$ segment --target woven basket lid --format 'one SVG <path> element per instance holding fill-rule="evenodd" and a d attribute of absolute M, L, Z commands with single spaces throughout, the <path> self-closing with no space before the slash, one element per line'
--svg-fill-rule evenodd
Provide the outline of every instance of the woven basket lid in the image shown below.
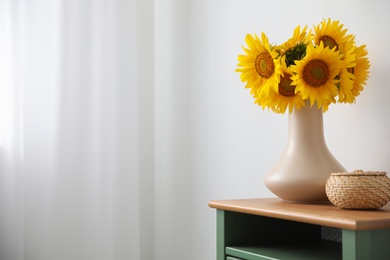
<path fill-rule="evenodd" d="M 381 171 L 368 171 L 356 170 L 352 172 L 351 172 L 331 173 L 331 176 L 384 176 L 388 173 Z"/>

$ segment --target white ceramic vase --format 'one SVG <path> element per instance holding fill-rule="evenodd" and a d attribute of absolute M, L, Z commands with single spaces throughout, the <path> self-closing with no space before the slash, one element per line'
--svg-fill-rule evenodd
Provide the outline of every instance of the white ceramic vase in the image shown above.
<path fill-rule="evenodd" d="M 331 173 L 342 172 L 346 171 L 344 167 L 338 162 L 330 152 L 325 141 L 323 129 L 323 114 L 322 110 L 317 108 L 316 104 L 311 107 L 307 102 L 306 107 L 299 110 L 294 110 L 289 114 L 288 121 L 288 137 L 287 146 L 281 157 L 266 175 L 264 179 L 265 184 L 270 191 L 280 198 L 289 202 L 312 203 L 327 202 L 328 200 L 325 191 L 325 184 Z"/>

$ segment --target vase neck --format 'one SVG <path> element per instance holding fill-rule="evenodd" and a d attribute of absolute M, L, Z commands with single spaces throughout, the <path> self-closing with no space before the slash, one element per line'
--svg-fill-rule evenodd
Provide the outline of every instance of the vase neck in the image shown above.
<path fill-rule="evenodd" d="M 323 127 L 323 114 L 322 110 L 315 105 L 311 107 L 308 103 L 304 107 L 299 110 L 294 109 L 289 115 L 288 126 L 289 127 L 288 134 L 288 142 L 294 142 L 301 143 L 302 141 L 307 142 L 315 144 L 321 143 L 325 143 Z"/>

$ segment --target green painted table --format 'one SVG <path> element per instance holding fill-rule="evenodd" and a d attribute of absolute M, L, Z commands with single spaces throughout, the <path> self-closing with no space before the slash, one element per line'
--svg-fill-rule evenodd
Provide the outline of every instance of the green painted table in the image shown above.
<path fill-rule="evenodd" d="M 328 259 L 333 260 L 337 259 L 352 260 L 390 260 L 390 203 L 381 209 L 373 210 L 347 210 L 338 208 L 330 204 L 306 204 L 288 203 L 276 198 L 258 199 L 218 200 L 209 201 L 209 206 L 217 210 L 217 260 L 232 260 L 245 259 L 249 260 L 272 259 L 302 260 L 306 259 L 315 260 Z M 321 235 L 321 227 L 327 227 L 341 229 L 342 241 L 338 242 L 323 239 Z"/>

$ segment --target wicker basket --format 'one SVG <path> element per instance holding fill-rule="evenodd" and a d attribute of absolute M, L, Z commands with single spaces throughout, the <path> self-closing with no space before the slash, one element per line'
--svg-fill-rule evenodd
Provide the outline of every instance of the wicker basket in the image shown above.
<path fill-rule="evenodd" d="M 337 207 L 348 209 L 376 209 L 385 206 L 390 200 L 390 179 L 386 176 L 386 172 L 372 172 L 374 171 L 364 172 L 360 170 L 353 171 L 355 172 L 333 173 L 331 174 L 326 183 L 325 191 L 328 198 Z"/>

